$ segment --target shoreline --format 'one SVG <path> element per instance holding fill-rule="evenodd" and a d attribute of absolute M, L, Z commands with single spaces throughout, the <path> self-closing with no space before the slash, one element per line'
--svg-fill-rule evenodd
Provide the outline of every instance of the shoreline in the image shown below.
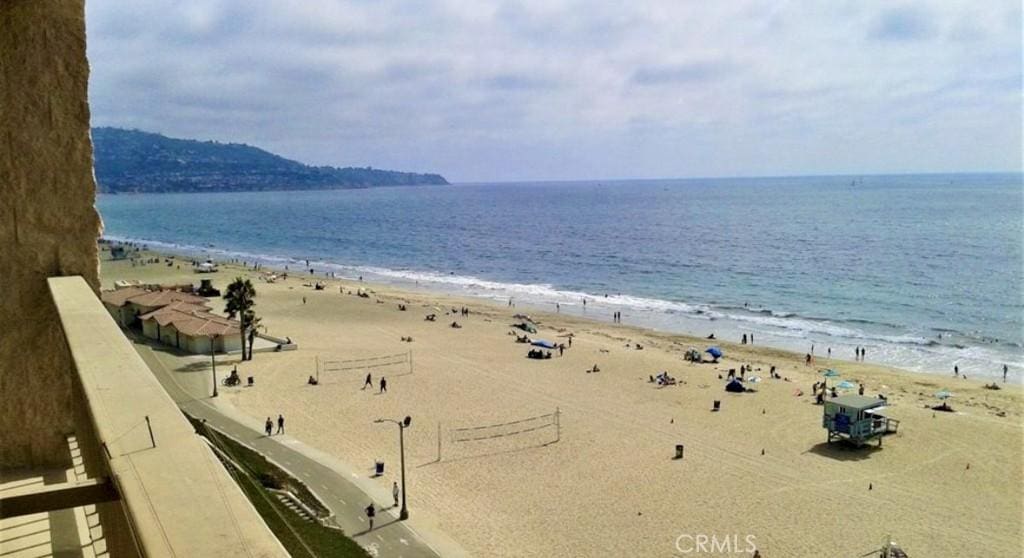
<path fill-rule="evenodd" d="M 855 346 L 867 348 L 868 361 L 879 366 L 934 378 L 949 377 L 956 380 L 949 372 L 939 372 L 936 363 L 940 362 L 951 371 L 954 365 L 971 377 L 1002 383 L 1001 366 L 1009 365 L 1008 384 L 1024 385 L 1024 363 L 1005 359 L 1000 363 L 993 354 L 984 358 L 940 354 L 906 363 L 907 354 L 895 361 L 883 357 L 876 360 L 878 354 L 900 349 L 921 355 L 939 351 L 988 350 L 984 345 L 960 346 L 941 345 L 934 341 L 908 343 L 865 339 L 863 344 L 855 344 L 843 339 L 824 339 L 811 335 L 785 335 L 757 329 L 757 321 L 770 310 L 735 309 L 749 317 L 740 315 L 721 318 L 700 316 L 704 311 L 698 310 L 695 315 L 686 315 L 693 305 L 626 295 L 598 295 L 583 292 L 559 291 L 548 285 L 502 283 L 465 276 L 446 276 L 439 273 L 393 270 L 371 266 L 347 265 L 319 260 L 309 260 L 308 265 L 316 269 L 316 275 L 302 277 L 356 281 L 364 275 L 370 277 L 366 284 L 433 295 L 447 296 L 497 305 L 512 298 L 517 306 L 536 312 L 556 313 L 552 309 L 559 303 L 563 314 L 611 325 L 611 312 L 625 310 L 627 319 L 633 326 L 669 335 L 678 335 L 702 343 L 710 342 L 698 330 L 715 333 L 716 339 L 711 343 L 727 343 L 726 339 L 739 339 L 746 334 L 767 341 L 757 346 L 777 349 L 795 354 L 810 353 L 817 359 L 833 353 L 838 361 L 847 361 L 839 355 L 852 355 Z M 244 270 L 243 262 L 258 262 L 261 268 L 292 274 L 306 261 L 294 257 L 261 255 L 209 246 L 186 246 L 158 241 L 104 236 L 111 242 L 142 246 L 156 254 L 230 262 Z M 766 316 L 769 321 L 795 318 L 802 321 L 821 322 L 828 328 L 839 324 L 828 319 L 772 313 Z M 590 303 L 591 313 L 578 302 L 583 297 Z M 744 320 L 756 320 L 748 327 L 743 329 Z M 671 305 L 679 305 L 681 310 L 674 309 Z"/>
<path fill-rule="evenodd" d="M 538 337 L 562 343 L 571 332 L 575 341 L 562 357 L 541 361 L 525 359 L 526 345 L 514 343 L 508 328 L 517 309 L 477 299 L 414 291 L 356 281 L 291 275 L 284 281 L 261 283 L 255 271 L 228 264 L 215 274 L 194 274 L 190 267 L 104 261 L 103 285 L 120 278 L 172 283 L 209 278 L 220 288 L 237 275 L 255 280 L 258 312 L 271 334 L 292 336 L 299 350 L 256 354 L 255 360 L 238 364 L 240 374 L 256 376 L 254 389 L 225 389 L 221 397 L 253 420 L 282 412 L 293 437 L 352 467 L 364 482 L 386 488 L 396 479 L 398 444 L 373 418 L 414 416 L 405 440 L 411 511 L 474 555 L 670 555 L 675 539 L 685 533 L 752 534 L 764 556 L 860 555 L 890 533 L 913 555 L 962 555 L 983 550 L 995 556 L 1020 552 L 1021 525 L 1016 521 L 991 523 L 988 518 L 1021 516 L 1022 394 L 1017 385 L 990 392 L 976 379 L 950 381 L 896 369 L 835 359 L 806 367 L 802 355 L 768 347 L 718 341 L 726 354 L 718 365 L 684 363 L 681 353 L 691 346 L 703 350 L 706 340 L 549 312 L 527 311 L 539 323 Z M 807 394 L 823 367 L 836 367 L 844 378 L 866 385 L 868 395 L 886 393 L 892 418 L 901 421 L 899 433 L 886 438 L 883 448 L 848 449 L 826 445 L 820 410 Z M 360 389 L 363 371 L 323 374 L 319 387 L 305 385 L 317 359 L 359 359 L 411 349 L 415 354 L 415 373 L 374 368 L 372 378 L 388 375 L 388 393 Z M 560 411 L 559 440 L 553 444 L 550 429 L 466 445 L 452 440 L 451 429 L 501 423 L 554 412 Z M 750 394 L 724 394 L 722 376 L 746 363 L 763 379 Z M 844 530 L 817 528 L 838 500 L 845 501 Z M 932 412 L 937 389 L 954 390 L 953 413 Z M 646 380 L 663 369 L 681 382 L 663 389 Z M 378 479 L 371 475 L 375 459 L 388 463 L 388 474 Z M 685 444 L 686 458 L 671 460 L 673 445 Z M 930 524 L 948 525 L 946 537 L 936 538 Z M 470 317 L 443 315 L 464 306 L 470 308 Z M 766 379 L 772 364 L 787 381 Z M 713 398 L 724 403 L 721 413 L 709 412 Z M 325 280 L 324 291 L 302 285 Z M 438 313 L 437 322 L 423 321 L 426 313 Z M 367 288 L 368 299 L 348 293 Z M 584 373 L 596 362 L 599 374 Z M 777 509 L 794 510 L 780 518 Z"/>

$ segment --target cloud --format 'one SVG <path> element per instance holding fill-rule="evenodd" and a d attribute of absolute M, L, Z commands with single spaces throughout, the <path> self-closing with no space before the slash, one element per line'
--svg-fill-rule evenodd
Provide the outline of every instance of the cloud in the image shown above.
<path fill-rule="evenodd" d="M 635 71 L 632 77 L 633 82 L 643 85 L 678 84 L 692 82 L 702 82 L 717 79 L 729 73 L 728 63 L 694 62 L 663 66 L 652 66 L 641 68 Z"/>
<path fill-rule="evenodd" d="M 953 170 L 1020 169 L 1021 71 L 1020 5 L 1014 0 L 953 0 L 892 5 L 885 1 L 805 3 L 762 1 L 696 3 L 659 0 L 629 3 L 540 0 L 483 4 L 474 0 L 327 0 L 246 2 L 242 0 L 139 0 L 127 4 L 87 2 L 88 52 L 92 66 L 90 97 L 94 124 L 136 127 L 182 137 L 248 142 L 309 163 L 439 172 L 459 181 Z"/>
<path fill-rule="evenodd" d="M 919 7 L 902 6 L 888 10 L 880 14 L 870 30 L 870 35 L 875 38 L 887 40 L 920 40 L 930 38 L 935 35 L 935 27 L 931 13 Z"/>

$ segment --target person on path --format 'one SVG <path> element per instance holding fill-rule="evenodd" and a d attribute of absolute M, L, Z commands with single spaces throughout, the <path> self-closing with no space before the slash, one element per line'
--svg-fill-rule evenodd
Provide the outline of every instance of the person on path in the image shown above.
<path fill-rule="evenodd" d="M 283 434 L 284 432 L 284 428 L 285 420 L 283 416 L 280 413 L 277 419 L 277 434 Z"/>
<path fill-rule="evenodd" d="M 372 501 L 365 510 L 368 519 L 369 525 L 369 530 L 372 530 L 374 521 L 375 513 L 375 509 Z"/>
<path fill-rule="evenodd" d="M 265 431 L 267 436 L 272 436 L 273 429 L 273 425 L 270 417 L 268 416 L 265 423 Z"/>
<path fill-rule="evenodd" d="M 399 503 L 400 490 L 397 482 L 393 482 L 392 492 L 394 503 L 394 507 L 398 507 Z"/>
<path fill-rule="evenodd" d="M 372 379 L 372 375 L 371 373 L 367 373 L 364 384 L 362 389 L 364 390 L 368 387 L 372 387 L 373 384 Z"/>
<path fill-rule="evenodd" d="M 385 393 L 387 390 L 387 383 L 385 378 L 381 376 L 380 385 L 380 389 L 379 393 Z"/>

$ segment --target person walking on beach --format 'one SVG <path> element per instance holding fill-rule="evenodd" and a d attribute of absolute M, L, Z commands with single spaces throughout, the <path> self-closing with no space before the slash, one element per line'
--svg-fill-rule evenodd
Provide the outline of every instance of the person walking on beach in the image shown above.
<path fill-rule="evenodd" d="M 742 336 L 741 343 L 742 344 L 744 345 L 747 344 L 747 334 L 744 333 Z"/>
<path fill-rule="evenodd" d="M 277 434 L 283 434 L 284 432 L 284 428 L 285 420 L 283 416 L 280 413 L 277 419 Z"/>
<path fill-rule="evenodd" d="M 959 372 L 958 365 L 955 365 L 954 368 L 954 375 L 955 377 L 959 377 Z"/>
<path fill-rule="evenodd" d="M 265 422 L 265 431 L 267 436 L 272 436 L 273 429 L 273 425 L 270 417 L 268 416 Z"/>
<path fill-rule="evenodd" d="M 563 356 L 564 351 L 565 347 L 564 344 L 559 344 L 559 355 L 560 357 Z M 1004 374 L 1004 383 L 1005 381 L 1005 372 Z"/>
<path fill-rule="evenodd" d="M 373 384 L 372 379 L 372 375 L 371 373 L 367 373 L 364 384 L 362 389 L 364 390 L 368 387 L 372 387 Z"/>
<path fill-rule="evenodd" d="M 375 513 L 375 509 L 372 501 L 365 510 L 368 519 L 369 525 L 369 529 L 367 530 L 372 530 L 374 521 Z"/>
<path fill-rule="evenodd" d="M 752 332 L 749 337 L 749 342 L 752 346 L 754 343 L 754 335 Z"/>
<path fill-rule="evenodd" d="M 399 501 L 400 490 L 397 482 L 393 482 L 392 492 L 394 503 L 394 507 L 398 507 Z"/>
<path fill-rule="evenodd" d="M 572 347 L 572 343 L 573 337 L 574 336 L 570 335 L 568 341 L 568 347 L 570 348 Z"/>
<path fill-rule="evenodd" d="M 1005 384 L 1007 380 L 1008 370 L 1008 366 L 1004 363 L 1003 370 L 1003 381 Z"/>
<path fill-rule="evenodd" d="M 861 347 L 861 361 L 863 362 L 865 358 L 866 352 L 866 348 Z"/>
<path fill-rule="evenodd" d="M 380 384 L 379 393 L 385 393 L 387 390 L 387 383 L 385 378 L 381 376 Z"/>
<path fill-rule="evenodd" d="M 560 304 L 558 303 L 556 303 L 556 313 L 560 313 Z"/>

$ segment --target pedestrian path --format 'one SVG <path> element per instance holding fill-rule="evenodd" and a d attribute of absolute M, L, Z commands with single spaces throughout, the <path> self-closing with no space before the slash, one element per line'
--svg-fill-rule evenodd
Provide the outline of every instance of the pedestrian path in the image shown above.
<path fill-rule="evenodd" d="M 153 348 L 147 343 L 135 341 L 134 346 L 168 393 L 181 409 L 197 419 L 205 419 L 208 425 L 257 451 L 306 484 L 334 514 L 334 522 L 373 556 L 404 558 L 439 557 L 440 553 L 423 541 L 419 534 L 412 530 L 406 522 L 398 522 L 396 509 L 381 507 L 381 501 L 375 502 L 379 510 L 373 531 L 369 530 L 364 511 L 371 499 L 354 481 L 300 451 L 304 446 L 289 436 L 266 436 L 258 425 L 254 428 L 243 423 L 237 415 L 231 416 L 209 396 L 209 377 L 200 378 L 196 373 L 181 374 L 172 371 L 182 365 L 182 358 Z M 459 548 L 449 554 L 464 554 Z"/>

